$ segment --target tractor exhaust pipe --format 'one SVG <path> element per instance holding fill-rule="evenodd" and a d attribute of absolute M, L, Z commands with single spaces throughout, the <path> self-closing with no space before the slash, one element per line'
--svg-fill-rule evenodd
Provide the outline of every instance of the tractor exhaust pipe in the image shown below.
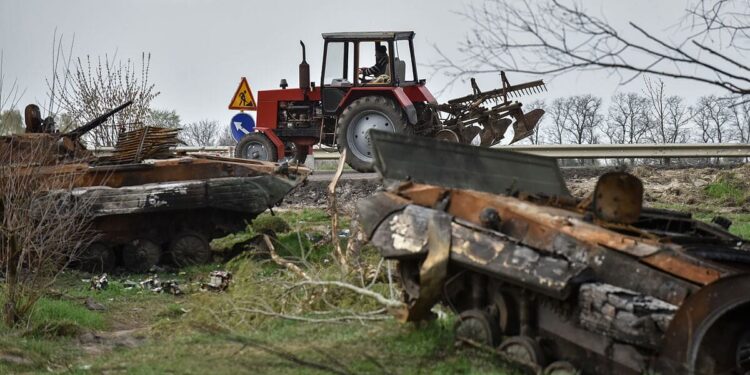
<path fill-rule="evenodd" d="M 302 47 L 303 59 L 299 66 L 299 88 L 304 90 L 306 92 L 310 89 L 310 70 L 309 65 L 306 61 L 306 51 L 305 44 L 300 39 L 300 43 Z"/>

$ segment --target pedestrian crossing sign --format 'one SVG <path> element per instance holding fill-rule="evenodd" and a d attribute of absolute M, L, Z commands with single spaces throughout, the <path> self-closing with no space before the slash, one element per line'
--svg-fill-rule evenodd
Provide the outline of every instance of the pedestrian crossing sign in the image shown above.
<path fill-rule="evenodd" d="M 228 108 L 238 110 L 256 110 L 257 106 L 250 87 L 245 77 L 242 77 L 241 81 L 232 99 Z"/>

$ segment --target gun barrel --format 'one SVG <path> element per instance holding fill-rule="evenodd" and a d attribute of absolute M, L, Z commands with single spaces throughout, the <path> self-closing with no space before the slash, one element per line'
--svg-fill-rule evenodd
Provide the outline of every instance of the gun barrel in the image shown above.
<path fill-rule="evenodd" d="M 134 103 L 130 100 L 113 109 L 106 113 L 101 115 L 90 121 L 84 125 L 69 132 L 66 135 L 73 138 L 77 138 L 99 126 L 105 122 L 108 118 L 124 109 Z"/>

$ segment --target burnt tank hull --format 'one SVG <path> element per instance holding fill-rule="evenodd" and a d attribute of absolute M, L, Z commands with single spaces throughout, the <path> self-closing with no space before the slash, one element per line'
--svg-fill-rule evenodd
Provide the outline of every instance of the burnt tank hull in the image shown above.
<path fill-rule="evenodd" d="M 158 263 L 171 263 L 185 265 L 207 262 L 212 258 L 207 245 L 210 240 L 241 230 L 259 214 L 279 204 L 287 194 L 305 179 L 309 171 L 303 168 L 281 169 L 277 164 L 237 159 L 195 155 L 172 159 L 155 160 L 129 165 L 110 165 L 91 167 L 80 178 L 79 186 L 72 193 L 92 201 L 93 228 L 99 235 L 95 248 L 107 248 L 115 251 L 114 261 L 134 271 L 143 271 Z M 107 268 L 112 268 L 111 254 L 100 255 L 90 254 L 95 260 L 107 259 Z M 174 248 L 181 247 L 181 252 Z"/>
<path fill-rule="evenodd" d="M 373 134 L 377 168 L 390 188 L 359 203 L 360 220 L 371 241 L 384 258 L 398 260 L 405 301 L 397 317 L 406 322 L 431 318 L 431 307 L 440 302 L 458 315 L 456 338 L 466 344 L 490 347 L 536 372 L 579 371 L 588 374 L 636 374 L 651 370 L 664 374 L 746 373 L 750 364 L 750 325 L 745 318 L 750 311 L 750 249 L 745 241 L 712 224 L 702 223 L 680 213 L 623 205 L 637 202 L 637 183 L 632 176 L 624 174 L 603 176 L 592 201 L 575 199 L 568 194 L 554 160 L 431 141 L 390 137 L 386 134 Z M 473 165 L 469 168 L 444 168 L 432 174 L 419 155 L 451 158 L 451 166 Z M 402 143 L 412 144 L 408 151 L 402 149 Z"/>
<path fill-rule="evenodd" d="M 209 262 L 213 256 L 209 244 L 211 240 L 242 229 L 259 214 L 279 204 L 290 191 L 305 180 L 310 171 L 303 167 L 289 167 L 279 164 L 206 155 L 175 155 L 170 142 L 176 131 L 150 128 L 132 136 L 138 141 L 116 146 L 114 156 L 97 157 L 68 135 L 53 133 L 21 134 L 0 138 L 0 165 L 7 174 L 31 174 L 52 180 L 66 180 L 65 193 L 86 201 L 90 211 L 91 230 L 96 236 L 95 242 L 83 249 L 77 263 L 81 268 L 94 272 L 111 271 L 120 266 L 135 272 L 144 272 L 158 264 L 173 264 L 179 266 Z M 149 146 L 148 135 L 160 137 Z M 145 158 L 149 155 L 158 155 L 158 158 Z"/>

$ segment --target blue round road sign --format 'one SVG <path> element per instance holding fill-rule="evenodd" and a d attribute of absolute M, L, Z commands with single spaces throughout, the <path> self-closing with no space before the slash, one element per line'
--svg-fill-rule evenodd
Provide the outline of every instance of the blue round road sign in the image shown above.
<path fill-rule="evenodd" d="M 255 125 L 255 121 L 249 114 L 245 113 L 239 113 L 232 117 L 230 126 L 233 137 L 238 142 L 246 135 L 254 131 Z"/>

